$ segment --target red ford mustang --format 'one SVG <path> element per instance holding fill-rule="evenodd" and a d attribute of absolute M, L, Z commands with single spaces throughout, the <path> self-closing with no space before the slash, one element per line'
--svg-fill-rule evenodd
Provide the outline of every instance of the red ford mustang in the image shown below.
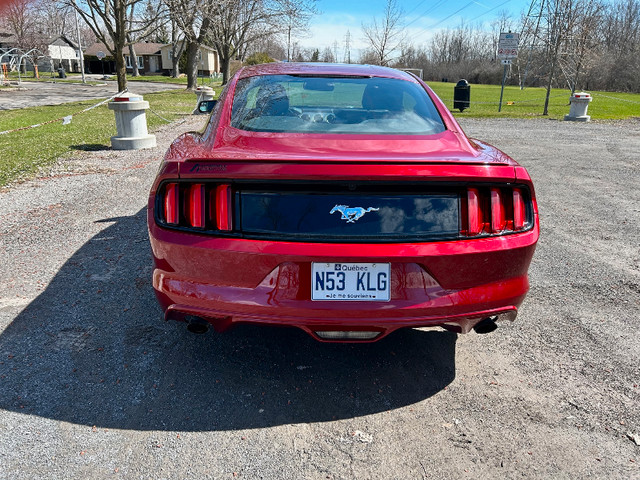
<path fill-rule="evenodd" d="M 443 103 L 425 83 L 410 74 L 383 67 L 347 65 L 281 63 L 242 68 L 226 86 L 202 133 L 187 133 L 175 140 L 166 154 L 149 196 L 148 225 L 154 260 L 153 285 L 166 318 L 185 321 L 192 332 L 204 332 L 212 324 L 219 332 L 241 322 L 299 327 L 321 341 L 375 341 L 402 327 L 442 327 L 450 331 L 488 333 L 502 320 L 514 320 L 529 287 L 527 272 L 539 234 L 538 214 L 533 186 L 527 171 L 508 156 L 485 142 L 468 139 Z"/>

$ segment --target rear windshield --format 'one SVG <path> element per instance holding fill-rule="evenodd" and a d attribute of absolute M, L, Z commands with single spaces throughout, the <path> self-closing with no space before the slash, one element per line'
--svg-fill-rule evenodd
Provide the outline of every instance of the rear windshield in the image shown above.
<path fill-rule="evenodd" d="M 231 123 L 233 127 L 247 131 L 270 132 L 360 134 L 421 135 L 431 135 L 445 131 L 444 124 L 428 94 L 420 85 L 407 81 L 389 78 L 276 75 L 266 75 L 240 79 L 237 84 L 232 109 Z"/>

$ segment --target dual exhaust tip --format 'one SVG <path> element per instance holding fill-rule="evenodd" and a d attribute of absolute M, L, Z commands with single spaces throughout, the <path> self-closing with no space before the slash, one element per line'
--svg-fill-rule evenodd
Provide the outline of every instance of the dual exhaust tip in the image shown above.
<path fill-rule="evenodd" d="M 371 340 L 380 334 L 380 332 L 324 332 L 314 332 L 322 338 L 330 340 L 346 340 Z M 186 315 L 184 319 L 187 323 L 187 330 L 192 333 L 197 334 L 203 334 L 207 333 L 211 326 L 207 320 L 193 315 Z M 478 334 L 487 334 L 495 331 L 498 327 L 496 321 L 499 317 L 495 316 L 485 318 L 473 327 L 474 331 Z M 344 333 L 357 334 L 353 336 L 343 337 L 337 334 L 346 334 Z M 364 334 L 373 334 L 372 336 L 362 335 Z"/>

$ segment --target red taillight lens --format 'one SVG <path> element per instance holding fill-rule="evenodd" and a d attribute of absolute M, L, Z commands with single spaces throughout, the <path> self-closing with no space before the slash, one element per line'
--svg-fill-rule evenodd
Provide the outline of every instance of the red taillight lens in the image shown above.
<path fill-rule="evenodd" d="M 165 221 L 169 224 L 177 225 L 179 222 L 179 191 L 177 183 L 170 183 L 165 186 L 164 209 L 164 215 Z"/>
<path fill-rule="evenodd" d="M 468 221 L 467 235 L 474 236 L 482 232 L 484 226 L 483 222 L 482 207 L 478 189 L 472 188 L 467 189 L 467 223 Z"/>
<path fill-rule="evenodd" d="M 188 211 L 189 221 L 192 227 L 199 228 L 204 228 L 205 224 L 205 188 L 203 184 L 192 184 L 188 190 Z"/>
<path fill-rule="evenodd" d="M 491 224 L 491 233 L 499 233 L 505 229 L 506 225 L 505 205 L 504 205 L 501 191 L 497 188 L 491 188 L 490 191 Z"/>
<path fill-rule="evenodd" d="M 523 229 L 526 221 L 526 213 L 525 204 L 522 193 L 521 189 L 513 189 L 513 222 L 514 230 L 518 231 Z"/>
<path fill-rule="evenodd" d="M 213 231 L 233 231 L 232 208 L 232 190 L 230 185 L 226 184 L 220 185 L 205 183 L 172 182 L 167 184 L 159 190 L 160 196 L 158 206 L 159 210 L 158 215 L 160 222 L 169 225 L 189 229 L 193 228 Z"/>
<path fill-rule="evenodd" d="M 218 185 L 216 188 L 216 222 L 218 230 L 226 231 L 230 231 L 232 223 L 231 216 L 231 202 L 232 202 L 230 185 Z"/>
<path fill-rule="evenodd" d="M 525 192 L 521 188 L 493 187 L 488 188 L 472 187 L 466 189 L 466 202 L 463 202 L 461 212 L 461 234 L 468 236 L 478 236 L 484 234 L 499 234 L 523 230 L 528 226 L 526 205 L 527 199 Z"/>

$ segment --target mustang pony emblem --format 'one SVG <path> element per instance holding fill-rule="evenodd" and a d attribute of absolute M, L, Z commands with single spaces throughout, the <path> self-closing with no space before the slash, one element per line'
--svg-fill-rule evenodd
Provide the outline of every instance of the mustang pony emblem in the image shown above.
<path fill-rule="evenodd" d="M 373 211 L 378 211 L 379 208 L 370 207 L 366 208 L 360 207 L 349 207 L 345 205 L 335 205 L 330 212 L 330 215 L 337 211 L 342 214 L 341 219 L 347 221 L 347 223 L 354 223 L 359 219 L 366 213 Z"/>

